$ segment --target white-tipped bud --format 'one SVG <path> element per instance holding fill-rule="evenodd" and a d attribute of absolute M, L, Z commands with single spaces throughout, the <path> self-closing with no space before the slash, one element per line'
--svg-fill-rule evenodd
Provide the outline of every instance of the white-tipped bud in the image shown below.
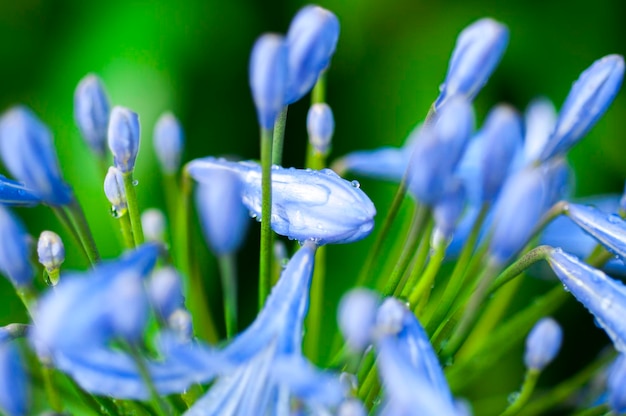
<path fill-rule="evenodd" d="M 50 272 L 58 270 L 65 259 L 65 250 L 64 245 L 59 235 L 51 231 L 43 231 L 38 239 L 37 250 L 39 262 L 45 267 L 48 272 Z M 51 283 L 56 284 L 56 281 Z"/>
<path fill-rule="evenodd" d="M 112 205 L 112 211 L 116 217 L 123 216 L 127 210 L 127 200 L 121 171 L 115 167 L 109 167 L 104 183 L 104 191 L 107 198 Z"/>

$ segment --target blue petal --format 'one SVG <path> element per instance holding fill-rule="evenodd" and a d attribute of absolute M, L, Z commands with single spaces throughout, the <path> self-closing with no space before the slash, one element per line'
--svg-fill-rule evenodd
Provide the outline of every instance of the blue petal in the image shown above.
<path fill-rule="evenodd" d="M 0 409 L 9 416 L 23 416 L 28 414 L 28 410 L 30 403 L 30 397 L 28 376 L 23 362 L 15 343 L 4 341 L 0 343 Z"/>
<path fill-rule="evenodd" d="M 272 228 L 276 233 L 301 241 L 312 240 L 319 245 L 334 243 L 346 243 L 360 240 L 370 233 L 374 224 L 373 218 L 376 212 L 372 202 L 359 187 L 341 178 L 329 169 L 318 171 L 308 169 L 304 170 L 274 166 L 272 170 Z M 261 218 L 261 170 L 259 165 L 253 162 L 241 162 L 237 163 L 211 157 L 192 161 L 187 166 L 188 173 L 197 181 L 206 182 L 210 180 L 211 172 L 218 170 L 225 170 L 237 173 L 242 181 L 242 201 L 254 217 Z"/>
<path fill-rule="evenodd" d="M 615 214 L 608 214 L 593 207 L 576 204 L 568 204 L 566 212 L 569 218 L 583 230 L 594 238 L 610 251 L 618 255 L 624 261 L 626 258 L 626 241 L 624 237 L 626 232 L 626 222 Z"/>
<path fill-rule="evenodd" d="M 2 236 L 0 239 L 0 272 L 3 274 L 17 287 L 31 285 L 34 271 L 30 262 L 30 239 L 23 225 L 19 219 L 11 213 L 9 209 L 0 204 L 0 232 Z"/>
<path fill-rule="evenodd" d="M 626 410 L 626 356 L 621 353 L 612 365 L 607 381 L 608 397 L 608 401 L 611 408 L 616 414 L 623 414 Z"/>
<path fill-rule="evenodd" d="M 0 175 L 0 204 L 10 206 L 34 206 L 40 204 L 42 201 L 35 193 L 19 182 L 12 180 Z"/>

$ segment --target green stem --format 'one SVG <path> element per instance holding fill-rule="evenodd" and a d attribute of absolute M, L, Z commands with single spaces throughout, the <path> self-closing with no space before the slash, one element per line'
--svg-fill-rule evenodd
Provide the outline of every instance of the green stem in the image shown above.
<path fill-rule="evenodd" d="M 48 401 L 52 409 L 57 413 L 61 413 L 63 410 L 63 405 L 56 389 L 55 384 L 53 378 L 53 369 L 49 366 L 43 363 L 41 367 L 45 390 Z"/>
<path fill-rule="evenodd" d="M 61 224 L 70 234 L 73 238 L 75 242 L 80 248 L 88 261 L 90 261 L 89 253 L 87 251 L 83 243 L 81 238 L 68 215 L 64 207 L 58 206 L 50 206 L 53 212 Z"/>
<path fill-rule="evenodd" d="M 97 247 L 89 226 L 82 207 L 77 199 L 73 199 L 68 206 L 65 207 L 68 212 L 68 216 L 77 232 L 83 245 L 84 249 L 88 256 L 90 262 L 93 266 L 100 261 L 100 258 Z"/>
<path fill-rule="evenodd" d="M 285 131 L 286 129 L 286 122 L 287 118 L 288 106 L 285 106 L 279 114 L 275 122 L 273 131 L 272 140 L 272 165 L 281 165 L 283 152 Z"/>
<path fill-rule="evenodd" d="M 311 299 L 307 320 L 305 346 L 306 355 L 315 362 L 319 357 L 319 351 L 321 332 L 322 320 L 324 313 L 328 310 L 324 306 L 324 295 L 326 267 L 326 247 L 322 246 L 317 249 L 311 287 L 310 297 Z"/>
<path fill-rule="evenodd" d="M 172 410 L 168 404 L 159 394 L 154 384 L 145 360 L 137 347 L 129 344 L 127 347 L 136 365 L 141 377 L 149 391 L 154 409 L 159 415 L 166 416 L 172 416 Z"/>
<path fill-rule="evenodd" d="M 439 242 L 436 247 L 433 254 L 428 262 L 428 264 L 417 285 L 415 285 L 409 297 L 409 305 L 412 305 L 416 316 L 420 316 L 423 309 L 427 303 L 436 277 L 444 258 L 447 244 L 444 242 Z"/>
<path fill-rule="evenodd" d="M 227 337 L 232 338 L 237 332 L 237 278 L 236 263 L 234 254 L 225 254 L 218 257 L 223 294 L 224 312 Z"/>
<path fill-rule="evenodd" d="M 139 209 L 138 200 L 136 195 L 133 175 L 133 171 L 122 173 L 124 187 L 128 208 L 128 212 L 132 229 L 134 241 L 136 246 L 140 245 L 144 242 L 144 238 L 141 221 L 141 214 Z"/>
<path fill-rule="evenodd" d="M 262 177 L 262 197 L 261 228 L 260 256 L 259 279 L 259 309 L 262 309 L 270 290 L 271 282 L 272 260 L 272 252 L 273 248 L 272 243 L 271 216 L 272 196 L 271 170 L 272 148 L 272 131 L 261 127 L 261 155 Z"/>
<path fill-rule="evenodd" d="M 326 74 L 324 71 L 319 77 L 312 91 L 311 96 L 311 104 L 321 103 L 325 102 L 326 88 Z"/>
<path fill-rule="evenodd" d="M 533 392 L 540 374 L 540 371 L 536 369 L 528 369 L 526 373 L 525 378 L 521 390 L 514 400 L 505 410 L 500 416 L 512 416 L 517 415 L 530 398 Z"/>
<path fill-rule="evenodd" d="M 119 217 L 118 216 L 119 225 L 123 238 L 124 244 L 126 248 L 131 248 L 135 247 L 135 243 L 131 224 L 129 215 L 125 214 Z"/>
<path fill-rule="evenodd" d="M 545 260 L 550 253 L 554 250 L 554 247 L 543 245 L 535 248 L 528 252 L 513 263 L 501 273 L 497 277 L 489 290 L 489 294 L 493 294 L 495 292 L 501 287 L 522 273 L 531 266 L 541 260 Z"/>
<path fill-rule="evenodd" d="M 408 298 L 412 290 L 417 284 L 427 260 L 431 248 L 429 238 L 421 238 L 420 244 L 408 269 L 408 273 L 403 276 L 403 281 L 398 285 L 398 289 L 394 292 L 394 296 L 404 298 Z M 422 235 L 430 236 L 434 227 L 434 222 L 432 217 L 428 222 Z"/>
<path fill-rule="evenodd" d="M 602 404 L 597 406 L 577 412 L 572 416 L 611 416 L 616 415 L 611 410 L 607 404 Z"/>
<path fill-rule="evenodd" d="M 181 198 L 181 191 L 179 183 L 175 174 L 163 174 L 164 196 L 166 202 L 167 212 L 167 218 L 174 219 L 178 217 L 178 210 L 182 208 L 179 206 Z M 169 228 L 169 236 L 175 236 L 175 230 L 173 229 L 174 223 L 170 221 Z"/>
<path fill-rule="evenodd" d="M 399 258 L 395 261 L 395 265 L 388 280 L 383 291 L 383 296 L 388 296 L 394 293 L 400 282 L 402 277 L 408 266 L 420 242 L 424 226 L 429 217 L 430 211 L 428 207 L 421 205 L 416 210 L 411 226 L 401 253 Z M 383 273 L 381 281 L 387 278 Z"/>
<path fill-rule="evenodd" d="M 450 277 L 433 315 L 427 322 L 426 329 L 427 333 L 432 334 L 443 322 L 463 286 L 464 278 L 477 242 L 484 219 L 488 211 L 488 206 L 484 205 L 472 227 L 469 236 L 464 245 Z"/>

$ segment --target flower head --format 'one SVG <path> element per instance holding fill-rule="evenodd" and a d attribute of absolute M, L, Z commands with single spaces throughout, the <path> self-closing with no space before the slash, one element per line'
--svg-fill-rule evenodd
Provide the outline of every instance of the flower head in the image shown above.
<path fill-rule="evenodd" d="M 87 74 L 79 83 L 75 91 L 74 98 L 74 115 L 75 121 L 83 137 L 91 149 L 98 157 L 103 158 L 105 154 L 110 110 L 109 101 L 100 78 L 93 74 Z"/>

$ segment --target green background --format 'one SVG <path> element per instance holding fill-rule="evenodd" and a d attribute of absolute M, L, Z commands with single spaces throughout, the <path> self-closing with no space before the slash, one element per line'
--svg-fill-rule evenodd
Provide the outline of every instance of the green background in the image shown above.
<path fill-rule="evenodd" d="M 63 172 L 83 204 L 104 257 L 113 257 L 120 251 L 102 191 L 102 174 L 79 136 L 72 117 L 73 92 L 78 80 L 91 71 L 102 77 L 113 104 L 127 106 L 140 114 L 142 139 L 136 174 L 141 207 L 163 206 L 163 193 L 151 143 L 152 128 L 159 114 L 170 109 L 181 119 L 187 135 L 185 160 L 208 155 L 237 155 L 243 158 L 258 158 L 258 129 L 248 85 L 247 67 L 250 49 L 257 36 L 266 31 L 285 32 L 292 16 L 305 3 L 293 1 L 158 1 L 0 0 L 0 111 L 20 102 L 32 107 L 53 132 Z M 318 3 L 336 13 L 341 23 L 340 41 L 328 75 L 327 100 L 335 112 L 336 128 L 331 159 L 353 150 L 401 144 L 414 125 L 421 120 L 438 93 L 456 37 L 462 28 L 480 17 L 491 16 L 510 27 L 510 44 L 500 66 L 475 103 L 479 124 L 491 105 L 504 101 L 522 110 L 532 98 L 545 94 L 559 107 L 576 77 L 597 58 L 612 53 L 626 53 L 625 4 L 619 0 L 598 2 L 580 1 L 419 1 L 343 0 Z M 604 118 L 569 155 L 576 170 L 577 194 L 584 195 L 621 191 L 626 171 L 624 157 L 626 95 L 621 92 Z M 332 330 L 336 300 L 356 276 L 372 238 L 354 245 L 329 247 L 326 329 Z M 575 369 L 607 339 L 592 326 L 590 317 L 574 303 L 558 317 L 566 325 L 566 356 L 554 366 L 566 375 L 573 360 L 578 360 Z M 303 166 L 306 139 L 305 122 L 308 98 L 290 107 L 285 146 L 285 165 Z M 256 296 L 257 226 L 253 226 L 241 260 L 241 299 L 246 310 L 241 324 L 252 320 Z M 498 381 L 485 387 L 491 395 L 501 398 L 517 386 L 521 365 L 520 351 L 491 376 Z M 20 210 L 34 236 L 48 227 L 65 235 L 46 208 Z M 362 188 L 377 204 L 380 224 L 395 187 L 362 179 Z M 23 319 L 24 314 L 12 295 L 7 295 L 2 323 Z M 215 265 L 208 255 L 203 268 L 215 305 L 219 305 L 219 288 L 214 280 Z M 68 236 L 67 268 L 82 268 L 86 265 Z M 197 251 L 204 254 L 206 249 L 199 241 Z M 12 291 L 5 283 L 5 294 Z"/>

